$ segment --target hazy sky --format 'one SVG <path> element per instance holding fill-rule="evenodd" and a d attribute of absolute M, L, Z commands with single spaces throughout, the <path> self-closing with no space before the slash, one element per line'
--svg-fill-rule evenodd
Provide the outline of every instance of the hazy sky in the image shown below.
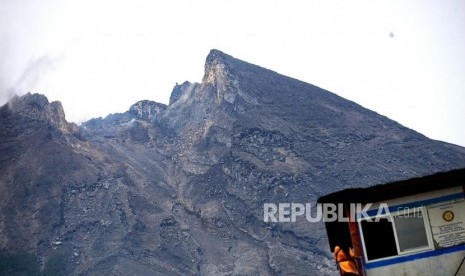
<path fill-rule="evenodd" d="M 0 104 L 4 104 L 11 93 L 39 92 L 63 103 L 68 121 L 78 122 L 94 117 L 127 110 L 132 103 L 144 99 L 167 103 L 171 91 L 176 82 L 201 80 L 205 58 L 211 48 L 215 48 L 247 61 L 324 88 L 395 120 L 432 138 L 459 144 L 465 146 L 465 132 L 463 128 L 465 116 L 465 0 L 442 0 L 334 1 L 330 0 L 274 1 L 171 0 L 167 1 L 65 0 L 0 0 Z"/>

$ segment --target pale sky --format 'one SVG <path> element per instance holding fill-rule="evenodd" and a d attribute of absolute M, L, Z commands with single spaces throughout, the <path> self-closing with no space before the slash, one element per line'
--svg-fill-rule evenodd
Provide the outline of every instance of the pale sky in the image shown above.
<path fill-rule="evenodd" d="M 0 104 L 4 104 L 12 93 L 23 94 L 29 91 L 45 94 L 51 100 L 61 100 L 65 109 L 67 119 L 78 123 L 91 118 L 125 111 L 138 100 L 146 99 L 167 103 L 173 86 L 186 80 L 200 83 L 203 73 L 204 61 L 210 49 L 215 48 L 241 59 L 321 87 L 384 115 L 431 138 L 465 146 L 465 132 L 463 128 L 465 116 L 465 0 L 372 0 L 362 1 L 304 0 L 300 1 L 250 0 L 170 0 L 163 1 L 119 0 L 0 0 Z"/>

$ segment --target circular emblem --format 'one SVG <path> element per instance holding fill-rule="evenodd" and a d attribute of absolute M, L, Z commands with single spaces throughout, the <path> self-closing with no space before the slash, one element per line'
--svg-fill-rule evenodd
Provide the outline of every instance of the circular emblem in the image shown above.
<path fill-rule="evenodd" d="M 452 221 L 454 218 L 454 213 L 452 211 L 448 210 L 444 212 L 443 215 L 443 219 L 448 222 Z"/>

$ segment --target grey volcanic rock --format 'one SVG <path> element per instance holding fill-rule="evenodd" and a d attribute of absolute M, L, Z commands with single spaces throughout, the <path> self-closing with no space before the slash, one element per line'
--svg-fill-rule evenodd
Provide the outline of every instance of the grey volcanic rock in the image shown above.
<path fill-rule="evenodd" d="M 65 114 L 61 102 L 53 102 L 49 103 L 48 99 L 44 95 L 28 93 L 22 97 L 15 97 L 11 99 L 8 105 L 10 112 L 21 117 L 26 117 L 34 121 L 38 121 L 47 123 L 59 129 L 64 132 L 69 132 L 76 128 L 76 126 L 72 124 L 67 123 L 65 118 Z"/>
<path fill-rule="evenodd" d="M 169 105 L 171 105 L 175 102 L 179 100 L 181 98 L 183 98 L 183 102 L 186 98 L 188 98 L 190 93 L 197 84 L 194 84 L 187 81 L 184 82 L 184 83 L 180 85 L 176 84 L 172 91 L 169 102 Z"/>
<path fill-rule="evenodd" d="M 296 223 L 274 224 L 262 222 L 263 202 L 314 202 L 321 195 L 346 187 L 361 187 L 464 167 L 465 163 L 465 148 L 432 140 L 387 118 L 320 88 L 242 61 L 213 49 L 207 57 L 202 83 L 185 82 L 174 87 L 168 106 L 149 101 L 139 101 L 126 112 L 88 121 L 79 128 L 66 122 L 61 106 L 37 94 L 20 97 L 0 109 L 0 249 L 8 256 L 28 251 L 37 258 L 40 269 L 76 275 L 328 275 L 335 273 L 335 265 L 329 252 L 323 225 L 300 220 Z M 57 259 L 63 265 L 56 268 Z"/>

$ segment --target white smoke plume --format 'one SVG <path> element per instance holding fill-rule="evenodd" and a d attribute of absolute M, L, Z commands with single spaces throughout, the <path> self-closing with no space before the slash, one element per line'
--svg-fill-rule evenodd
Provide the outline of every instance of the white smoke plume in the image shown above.
<path fill-rule="evenodd" d="M 48 55 L 43 55 L 39 57 L 31 59 L 26 65 L 24 69 L 17 79 L 17 80 L 12 82 L 14 85 L 8 84 L 7 80 L 5 80 L 3 76 L 0 79 L 0 86 L 5 94 L 0 96 L 0 102 L 6 101 L 10 102 L 11 99 L 15 96 L 20 96 L 28 92 L 35 92 L 40 82 L 44 76 L 52 71 L 56 68 L 57 64 L 63 57 L 52 57 Z"/>

